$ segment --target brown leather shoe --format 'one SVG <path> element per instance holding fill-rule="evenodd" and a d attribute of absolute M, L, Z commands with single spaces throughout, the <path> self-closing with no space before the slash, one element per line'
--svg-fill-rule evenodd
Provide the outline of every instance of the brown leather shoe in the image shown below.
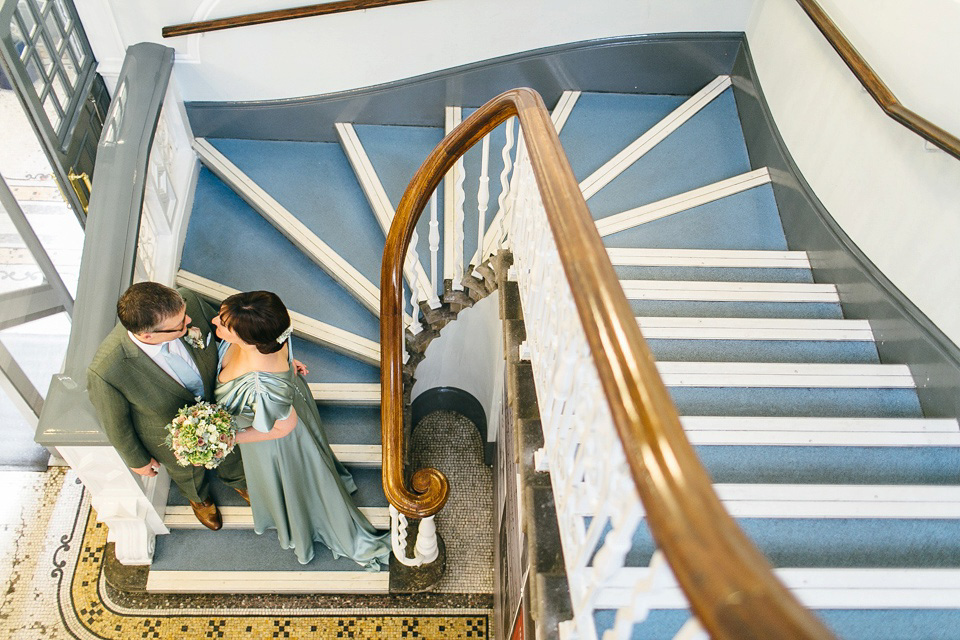
<path fill-rule="evenodd" d="M 201 503 L 190 501 L 190 504 L 197 518 L 203 525 L 212 530 L 217 530 L 221 529 L 223 525 L 221 515 L 215 503 L 211 499 Z"/>
<path fill-rule="evenodd" d="M 247 503 L 249 505 L 251 504 L 249 494 L 247 490 L 248 489 L 235 488 L 235 489 Z"/>

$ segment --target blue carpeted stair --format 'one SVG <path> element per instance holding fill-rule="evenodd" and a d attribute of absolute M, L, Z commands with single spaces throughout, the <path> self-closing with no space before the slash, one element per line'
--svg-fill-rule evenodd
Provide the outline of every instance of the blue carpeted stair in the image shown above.
<path fill-rule="evenodd" d="M 880 496 L 892 485 L 952 487 L 960 465 L 960 437 L 954 424 L 945 428 L 945 439 L 925 441 L 921 407 L 915 389 L 864 373 L 862 386 L 838 387 L 833 375 L 839 365 L 875 366 L 880 363 L 871 332 L 841 335 L 833 321 L 844 319 L 837 300 L 807 301 L 754 294 L 718 301 L 657 293 L 656 285 L 630 303 L 659 363 L 682 368 L 708 363 L 804 365 L 820 367 L 808 384 L 798 384 L 783 367 L 745 387 L 721 377 L 699 386 L 683 383 L 683 374 L 665 379 L 702 459 L 717 485 L 825 485 L 875 487 Z M 728 289 L 782 283 L 817 285 L 807 264 L 785 265 L 765 258 L 788 250 L 770 180 L 604 236 L 608 249 L 660 249 L 660 253 L 614 261 L 621 280 Z M 369 340 L 378 340 L 377 317 L 206 168 L 200 175 L 182 261 L 183 271 L 231 289 L 267 288 L 278 292 L 292 310 Z M 797 570 L 838 570 L 827 577 L 839 588 L 873 569 L 960 569 L 960 526 L 954 518 L 912 516 L 893 507 L 888 515 L 861 517 L 854 513 L 826 518 L 762 513 L 740 518 L 741 525 L 790 583 Z M 385 236 L 376 221 L 371 186 L 355 175 L 358 161 L 346 144 L 211 139 L 212 146 L 375 285 Z M 642 207 L 657 207 L 667 198 L 751 172 L 732 88 L 721 89 L 692 116 L 588 198 L 596 220 Z M 684 96 L 583 93 L 559 134 L 578 180 L 587 180 L 621 151 L 688 101 Z M 909 597 L 894 606 L 871 593 L 854 603 L 799 589 L 841 638 L 948 638 L 960 615 L 934 599 L 919 604 Z M 155 570 L 182 568 L 241 571 L 299 571 L 267 535 L 261 538 L 239 525 L 216 535 L 185 528 L 158 542 Z M 411 176 L 444 133 L 440 128 L 385 125 L 352 126 L 390 207 L 395 208 Z M 347 351 L 338 352 L 303 339 L 295 341 L 296 354 L 311 368 L 310 383 L 377 383 L 378 367 Z M 321 415 L 335 445 L 378 445 L 380 440 L 378 407 L 322 403 Z M 652 607 L 644 624 L 634 627 L 633 638 L 672 638 L 690 617 L 681 596 Z M 476 248 L 479 150 L 466 157 L 464 253 L 468 261 Z M 501 126 L 490 144 L 488 228 L 496 212 L 504 130 Z M 786 446 L 768 434 L 759 439 L 737 420 L 750 417 L 771 421 L 770 429 L 805 433 L 803 446 Z M 656 549 L 642 526 L 628 555 L 628 569 L 643 571 Z M 358 469 L 365 484 L 357 503 L 374 509 L 384 505 L 382 493 L 375 491 L 379 469 Z M 870 418 L 889 418 L 899 439 L 848 426 Z M 707 326 L 735 327 L 720 337 L 672 330 L 698 318 Z M 427 214 L 420 222 L 420 264 L 429 269 Z M 725 417 L 722 442 L 714 442 L 701 421 Z M 595 614 L 599 634 L 615 624 L 612 607 Z M 323 574 L 351 569 L 319 557 L 315 569 Z M 223 505 L 242 510 L 236 494 L 218 492 Z M 195 553 L 176 558 L 180 544 L 198 545 Z M 810 330 L 806 335 L 777 334 L 782 328 Z M 182 507 L 182 499 L 172 493 L 171 507 Z M 711 250 L 709 256 L 694 256 L 688 250 Z M 746 251 L 758 253 L 740 265 Z"/>

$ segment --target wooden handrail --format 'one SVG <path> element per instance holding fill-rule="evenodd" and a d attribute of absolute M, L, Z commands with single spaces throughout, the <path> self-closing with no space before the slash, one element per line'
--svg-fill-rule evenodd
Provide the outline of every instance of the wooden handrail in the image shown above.
<path fill-rule="evenodd" d="M 905 107 L 901 103 L 821 7 L 815 0 L 797 0 L 800 5 L 865 89 L 888 116 L 956 158 L 960 159 L 960 139 Z"/>
<path fill-rule="evenodd" d="M 520 121 L 529 157 L 556 244 L 622 445 L 654 538 L 670 564 L 699 621 L 714 639 L 833 639 L 826 627 L 798 601 L 774 575 L 772 568 L 723 507 L 706 472 L 685 435 L 678 416 L 630 308 L 542 100 L 533 89 L 521 88 L 501 93 L 467 118 L 431 152 L 411 181 L 400 202 L 384 250 L 381 286 L 382 410 L 384 487 L 388 501 L 410 517 L 423 517 L 438 512 L 447 496 L 447 480 L 435 469 L 422 470 L 413 476 L 413 494 L 403 484 L 402 361 L 402 266 L 415 225 L 431 194 L 458 158 L 502 122 L 515 115 Z"/>
<path fill-rule="evenodd" d="M 239 16 L 169 26 L 162 28 L 162 36 L 165 38 L 268 23 L 300 18 L 376 8 L 392 5 L 420 2 L 425 0 L 343 0 L 339 1 L 293 8 L 247 14 Z"/>

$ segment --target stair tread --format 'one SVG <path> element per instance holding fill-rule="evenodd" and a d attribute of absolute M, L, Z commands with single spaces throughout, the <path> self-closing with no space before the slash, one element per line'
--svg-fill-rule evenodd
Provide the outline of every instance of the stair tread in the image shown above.
<path fill-rule="evenodd" d="M 372 364 L 379 365 L 380 354 L 379 343 L 367 337 L 325 322 L 314 317 L 297 311 L 292 307 L 287 307 L 295 335 L 306 338 L 338 351 L 350 357 Z M 215 303 L 240 291 L 227 283 L 223 283 L 181 268 L 177 275 L 177 284 L 191 289 L 200 295 L 209 299 Z"/>
<path fill-rule="evenodd" d="M 274 291 L 283 298 L 290 309 L 372 340 L 379 340 L 378 320 L 325 272 L 300 252 L 281 234 L 207 169 L 201 168 L 180 265 L 181 269 L 241 291 L 265 289 Z M 228 244 L 257 247 L 258 259 L 253 261 L 245 251 L 227 250 Z M 312 295 L 304 297 L 301 282 L 310 282 Z M 224 229 L 230 229 L 230 238 L 224 238 Z"/>
<path fill-rule="evenodd" d="M 801 387 L 805 388 L 822 387 L 851 388 L 914 388 L 914 382 L 907 365 L 866 364 L 804 363 L 744 362 L 660 362 L 655 363 L 667 387 L 687 386 L 692 387 Z"/>
<path fill-rule="evenodd" d="M 155 556 L 150 572 L 203 573 L 211 572 L 260 571 L 273 574 L 291 572 L 334 572 L 365 573 L 356 562 L 344 557 L 334 559 L 330 550 L 320 543 L 315 543 L 315 558 L 305 566 L 299 563 L 293 550 L 280 548 L 275 530 L 267 530 L 260 536 L 252 530 L 238 529 L 224 529 L 213 531 L 202 529 L 175 529 L 165 536 L 158 536 Z"/>
<path fill-rule="evenodd" d="M 383 254 L 384 236 L 374 225 L 357 225 L 355 217 L 358 212 L 372 214 L 340 145 L 334 142 L 312 142 L 210 138 L 206 140 L 341 256 L 346 257 L 370 282 L 377 283 L 380 279 L 380 259 Z"/>

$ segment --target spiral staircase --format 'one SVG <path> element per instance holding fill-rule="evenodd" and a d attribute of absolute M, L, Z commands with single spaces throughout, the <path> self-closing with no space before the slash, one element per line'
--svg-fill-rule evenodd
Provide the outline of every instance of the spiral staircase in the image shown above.
<path fill-rule="evenodd" d="M 908 363 L 880 362 L 870 321 L 845 318 L 835 283 L 815 281 L 805 250 L 787 244 L 773 191 L 776 170 L 751 166 L 729 77 L 721 75 L 692 96 L 565 92 L 554 109 L 554 123 L 628 298 L 687 431 L 728 510 L 774 565 L 778 576 L 842 638 L 948 638 L 960 625 L 960 488 L 960 433 L 956 420 L 924 418 Z M 308 378 L 335 452 L 358 479 L 357 502 L 377 527 L 388 527 L 387 505 L 380 483 L 378 286 L 385 228 L 413 172 L 443 136 L 445 128 L 339 123 L 339 143 L 235 139 L 197 139 L 194 147 L 202 162 L 177 282 L 215 301 L 240 290 L 267 289 L 277 292 L 294 314 L 294 354 L 310 368 Z M 250 510 L 226 489 L 217 494 L 226 526 L 216 534 L 198 529 L 185 500 L 172 489 L 166 521 L 173 533 L 159 538 L 147 585 L 151 591 L 244 592 L 389 592 L 390 572 L 366 573 L 323 552 L 302 568 L 270 536 L 253 534 Z M 465 293 L 431 282 L 429 252 L 421 249 L 413 277 L 432 288 L 421 303 L 426 331 L 413 344 L 406 371 L 412 375 L 431 339 L 460 311 L 492 290 L 492 272 L 464 268 Z M 595 618 L 598 634 L 614 625 L 614 610 L 630 598 L 632 580 L 641 580 L 656 551 L 650 534 L 641 526 L 627 555 L 622 587 L 603 591 Z M 674 638 L 691 616 L 677 586 L 667 584 L 632 638 Z M 476 148 L 466 158 L 465 211 L 476 211 L 480 153 Z M 477 216 L 466 216 L 463 237 L 465 263 L 476 253 Z M 489 200 L 497 202 L 502 188 L 491 178 Z M 426 215 L 418 228 L 421 239 L 431 236 Z M 502 129 L 492 138 L 494 150 L 506 137 Z"/>

